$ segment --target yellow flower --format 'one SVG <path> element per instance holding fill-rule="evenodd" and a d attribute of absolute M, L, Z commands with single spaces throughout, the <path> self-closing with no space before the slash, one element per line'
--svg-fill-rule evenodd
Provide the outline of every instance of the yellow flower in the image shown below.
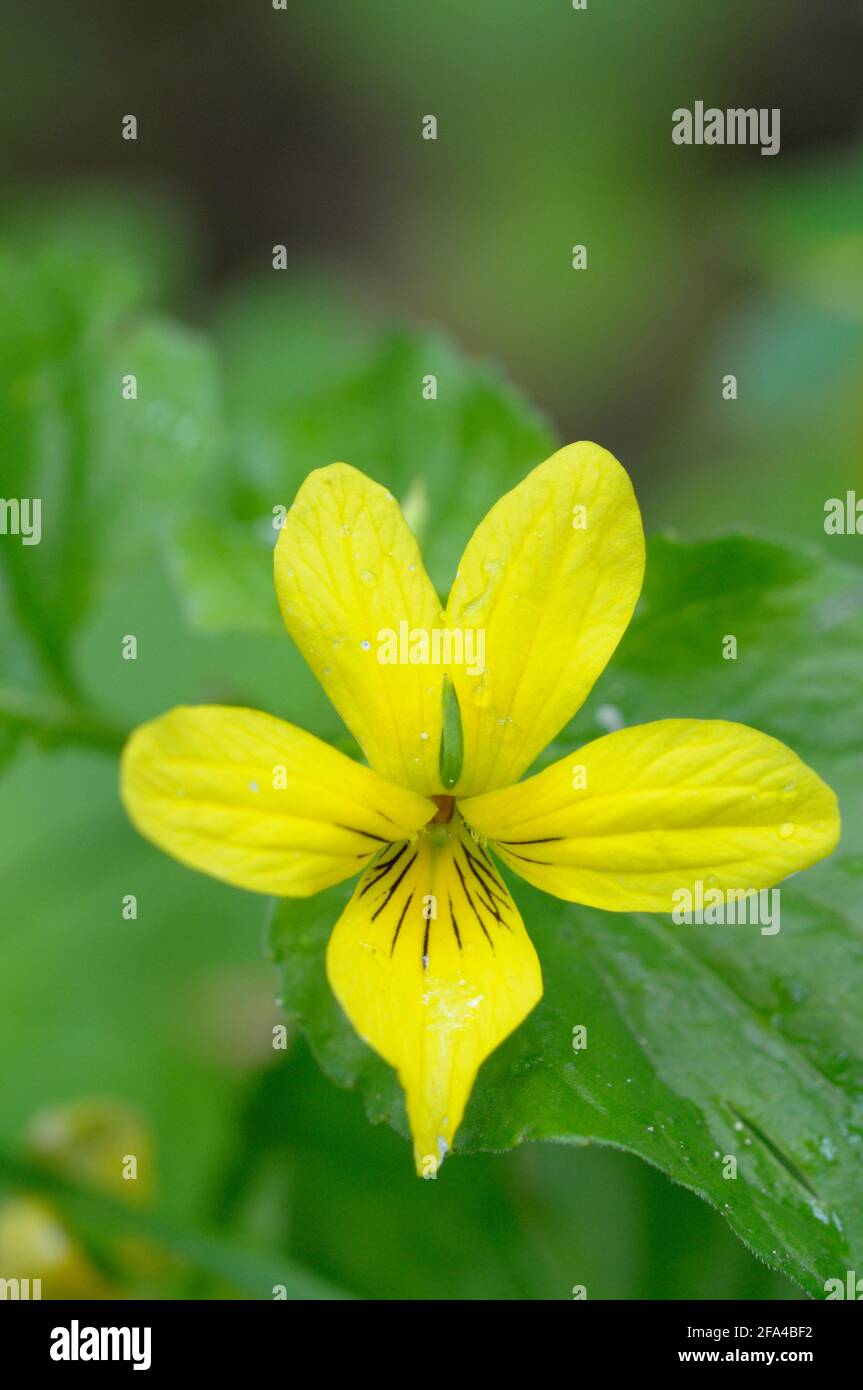
<path fill-rule="evenodd" d="M 581 705 L 626 630 L 642 585 L 644 533 L 629 477 L 613 457 L 596 445 L 581 442 L 558 451 L 494 506 L 468 544 L 444 612 L 425 572 L 416 543 L 390 493 L 347 465 L 337 463 L 309 475 L 289 512 L 275 551 L 275 586 L 287 628 L 371 765 L 361 765 L 291 725 L 252 710 L 220 707 L 178 708 L 133 733 L 122 759 L 122 796 L 131 819 L 143 834 L 179 860 L 235 885 L 270 894 L 302 897 L 363 872 L 328 944 L 327 971 L 334 993 L 360 1035 L 397 1071 L 406 1096 L 418 1171 L 429 1175 L 451 1145 L 480 1064 L 534 1007 L 543 992 L 539 961 L 490 851 L 526 880 L 558 897 L 612 911 L 671 912 L 679 889 L 763 889 L 828 855 L 838 839 L 839 814 L 833 792 L 781 742 L 733 722 L 672 719 L 612 732 L 523 782 L 518 780 Z"/>

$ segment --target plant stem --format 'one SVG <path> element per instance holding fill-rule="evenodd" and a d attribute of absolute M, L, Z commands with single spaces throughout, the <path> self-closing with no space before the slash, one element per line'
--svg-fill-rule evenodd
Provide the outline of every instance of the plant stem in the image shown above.
<path fill-rule="evenodd" d="M 38 696 L 9 687 L 0 687 L 0 718 L 19 730 L 48 742 L 72 742 L 114 753 L 119 752 L 128 736 L 128 731 L 100 712 L 60 700 Z"/>

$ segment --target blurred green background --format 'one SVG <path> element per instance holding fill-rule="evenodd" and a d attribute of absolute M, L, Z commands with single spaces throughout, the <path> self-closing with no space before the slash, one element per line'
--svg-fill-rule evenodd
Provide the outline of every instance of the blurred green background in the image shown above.
<path fill-rule="evenodd" d="M 799 537 L 859 564 L 860 539 L 823 536 L 824 501 L 863 485 L 863 107 L 859 82 L 863 11 L 841 3 L 598 3 L 576 13 L 566 0 L 331 3 L 207 0 L 127 6 L 7 0 L 2 19 L 3 333 L 2 493 L 57 501 L 42 547 L 4 561 L 11 592 L 26 593 L 36 652 L 14 636 L 15 602 L 0 608 L 3 682 L 32 690 L 39 718 L 11 718 L 0 795 L 3 947 L 0 992 L 0 1138 L 7 1183 L 33 1187 L 33 1116 L 92 1097 L 110 1098 L 107 1131 L 131 1109 L 153 1149 L 147 1220 L 118 1254 L 119 1204 L 68 1214 L 80 1135 L 61 1140 L 60 1187 L 32 1227 L 47 1240 L 57 1211 L 80 1246 L 64 1267 L 70 1291 L 267 1296 L 278 1281 L 292 1294 L 435 1299 L 566 1299 L 582 1283 L 592 1298 L 799 1297 L 792 1286 L 757 1263 L 708 1207 L 627 1153 L 545 1146 L 450 1161 L 434 1185 L 415 1180 L 403 1140 L 365 1120 L 360 1100 L 323 1079 L 300 1039 L 274 1064 L 275 974 L 266 961 L 262 902 L 188 872 L 150 849 L 128 826 L 117 803 L 115 749 L 121 730 L 178 702 L 238 698 L 331 736 L 339 729 L 276 623 L 265 554 L 271 505 L 289 501 L 308 468 L 340 456 L 398 481 L 400 499 L 425 518 L 431 573 L 440 585 L 484 507 L 543 453 L 547 425 L 519 404 L 486 447 L 497 387 L 480 370 L 443 426 L 416 407 L 382 420 L 372 405 L 429 370 L 454 383 L 467 380 L 454 347 L 495 364 L 567 439 L 596 438 L 632 472 L 648 528 L 702 536 L 729 524 Z M 693 102 L 782 108 L 782 153 L 674 147 L 670 111 Z M 162 406 L 132 442 L 93 402 L 131 361 L 164 373 Z M 139 660 L 119 659 L 124 633 L 138 635 Z M 288 247 L 286 276 L 270 269 L 274 244 Z M 121 140 L 123 114 L 138 115 L 138 141 Z M 588 246 L 588 270 L 571 269 L 572 244 Z M 437 115 L 438 140 L 419 138 L 424 114 Z M 121 919 L 125 893 L 138 895 L 138 921 Z M 738 399 L 722 399 L 724 374 L 738 376 Z M 74 711 L 99 708 L 98 728 Z"/>

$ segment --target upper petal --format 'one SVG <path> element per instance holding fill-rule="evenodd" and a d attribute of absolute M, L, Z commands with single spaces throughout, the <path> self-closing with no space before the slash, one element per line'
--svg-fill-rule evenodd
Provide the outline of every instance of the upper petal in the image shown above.
<path fill-rule="evenodd" d="M 582 703 L 621 638 L 637 601 L 644 572 L 644 538 L 639 510 L 628 475 L 610 453 L 591 443 L 576 443 L 557 452 L 493 507 L 469 541 L 447 607 L 449 627 L 484 632 L 485 670 L 454 665 L 452 672 L 462 714 L 465 755 L 457 795 L 471 795 L 514 783 Z"/>
<path fill-rule="evenodd" d="M 327 957 L 328 976 L 336 996 L 360 1035 L 396 1069 L 405 1092 L 418 1173 L 429 1177 L 452 1143 L 480 1064 L 530 1011 L 543 992 L 539 962 L 510 895 L 491 864 L 456 819 L 450 827 L 434 826 L 414 843 L 391 847 L 367 870 L 331 937 Z"/>
<path fill-rule="evenodd" d="M 300 488 L 275 547 L 274 571 L 277 596 L 288 630 L 373 767 L 392 782 L 425 793 L 442 791 L 438 766 L 441 724 L 441 667 L 387 659 L 393 653 L 389 633 L 398 639 L 401 624 L 428 632 L 442 623 L 441 606 L 423 566 L 418 546 L 390 492 L 342 462 L 312 472 Z"/>
<path fill-rule="evenodd" d="M 722 891 L 766 888 L 829 854 L 839 838 L 839 815 L 834 792 L 783 743 L 748 727 L 725 721 L 667 720 L 627 728 L 596 740 L 523 783 L 462 802 L 463 815 L 478 833 L 493 839 L 504 860 L 525 879 L 558 897 L 613 911 L 672 911 L 678 890 L 694 891 L 697 883 Z"/>
<path fill-rule="evenodd" d="M 240 887 L 276 895 L 305 896 L 356 874 L 385 843 L 412 835 L 435 813 L 434 803 L 394 785 L 304 731 L 264 713 L 235 707 L 180 707 L 135 730 L 125 747 L 121 765 L 121 796 L 132 823 L 148 839 L 183 863 Z"/>

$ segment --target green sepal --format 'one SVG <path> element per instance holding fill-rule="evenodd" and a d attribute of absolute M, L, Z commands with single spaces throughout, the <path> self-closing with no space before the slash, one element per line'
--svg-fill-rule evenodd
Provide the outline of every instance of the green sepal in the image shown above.
<path fill-rule="evenodd" d="M 464 742 L 460 711 L 456 692 L 449 675 L 443 677 L 442 696 L 442 726 L 439 761 L 439 770 L 442 783 L 447 790 L 451 790 L 457 783 L 461 775 L 464 752 Z"/>

